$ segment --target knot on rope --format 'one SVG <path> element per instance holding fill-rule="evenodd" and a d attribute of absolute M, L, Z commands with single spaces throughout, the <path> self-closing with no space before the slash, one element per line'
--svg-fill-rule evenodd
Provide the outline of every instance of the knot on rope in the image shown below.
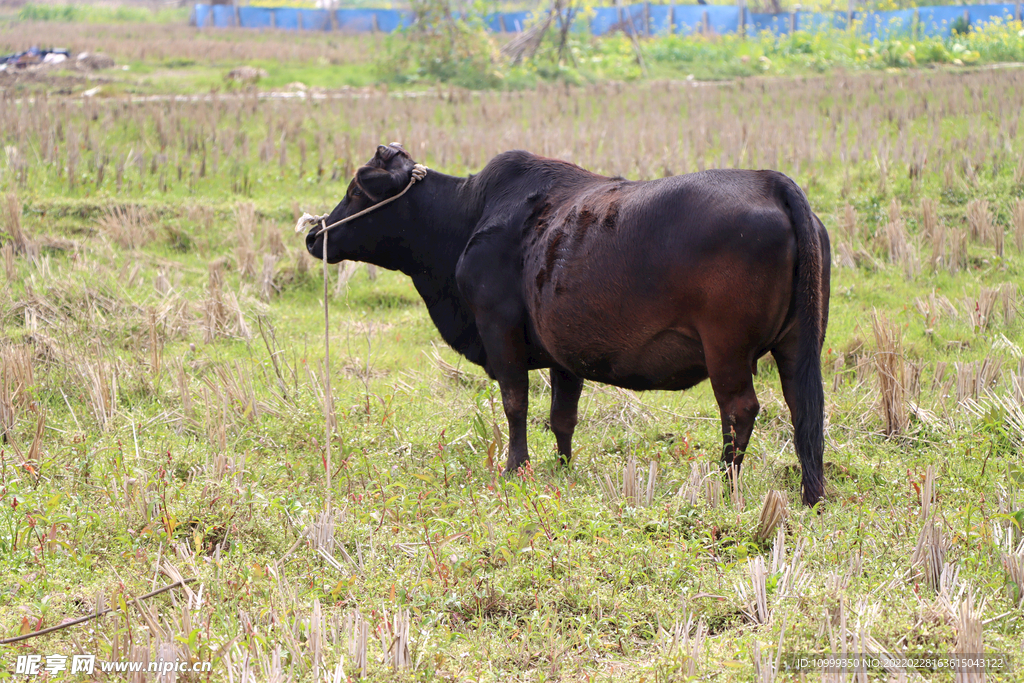
<path fill-rule="evenodd" d="M 329 214 L 316 215 L 312 215 L 308 213 L 304 213 L 298 220 L 295 226 L 295 232 L 299 233 L 309 229 L 312 226 L 325 220 Z"/>

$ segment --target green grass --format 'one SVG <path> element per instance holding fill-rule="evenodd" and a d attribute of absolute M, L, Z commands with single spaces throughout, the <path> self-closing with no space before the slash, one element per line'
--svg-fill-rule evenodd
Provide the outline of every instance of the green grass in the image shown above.
<path fill-rule="evenodd" d="M 161 8 L 157 10 L 127 6 L 109 7 L 97 5 L 79 4 L 60 5 L 38 4 L 29 2 L 21 6 L 17 15 L 19 21 L 46 21 L 92 23 L 174 23 L 186 21 L 190 10 L 186 8 Z"/>
<path fill-rule="evenodd" d="M 455 90 L 412 98 L 369 93 L 323 101 L 261 101 L 239 95 L 201 103 L 49 98 L 4 103 L 2 190 L 12 195 L 28 245 L 18 241 L 10 207 L 0 240 L 12 250 L 0 295 L 1 392 L 16 412 L 0 464 L 0 638 L 87 615 L 99 602 L 116 610 L 99 621 L 0 649 L 1 675 L 12 674 L 16 654 L 89 651 L 102 660 L 128 658 L 127 647 L 175 641 L 180 657 L 213 662 L 212 680 L 240 679 L 247 659 L 254 678 L 322 679 L 311 670 L 318 645 L 324 670 L 356 676 L 345 624 L 357 611 L 370 623 L 368 680 L 685 680 L 690 658 L 665 635 L 692 615 L 710 631 L 694 660 L 698 677 L 720 681 L 752 681 L 754 652 L 828 652 L 842 617 L 892 651 L 947 653 L 955 650 L 959 623 L 910 563 L 922 524 L 919 489 L 928 466 L 935 470 L 934 518 L 950 544 L 946 557 L 982 609 L 985 652 L 1020 652 L 1018 594 L 1001 563 L 1019 541 L 1021 426 L 983 394 L 976 412 L 956 403 L 955 364 L 991 358 L 1003 364 L 992 395 L 1013 402 L 1024 320 L 995 313 L 989 325 L 975 328 L 969 314 L 982 289 L 1022 282 L 1024 258 L 1014 244 L 1013 202 L 1024 198 L 1019 74 L 1004 70 L 750 80 L 722 89 L 643 83 L 476 94 Z M 717 407 L 707 382 L 685 393 L 634 393 L 587 383 L 571 468 L 556 468 L 554 438 L 545 426 L 550 391 L 539 373 L 531 377 L 529 436 L 533 467 L 514 478 L 497 477 L 505 426 L 497 386 L 442 344 L 408 277 L 384 271 L 372 282 L 362 267 L 341 290 L 330 270 L 331 379 L 337 417 L 328 487 L 322 404 L 323 313 L 320 263 L 309 260 L 291 231 L 295 210 L 328 211 L 375 144 L 397 138 L 433 169 L 474 173 L 494 152 L 519 146 L 640 179 L 716 166 L 778 166 L 801 182 L 834 241 L 862 254 L 859 267 L 833 267 L 830 326 L 823 355 L 827 408 L 827 505 L 818 512 L 801 507 L 789 419 L 774 367 L 762 360 L 755 385 L 762 407 L 742 474 L 743 505 L 681 497 L 695 465 L 715 467 L 721 436 Z M 905 435 L 886 439 L 879 411 L 872 316 L 878 310 L 900 328 L 905 359 L 920 370 L 920 391 Z M 756 538 L 761 502 L 770 490 L 782 491 L 790 508 L 783 534 L 789 560 L 800 546 L 804 580 L 783 590 L 782 567 L 767 578 L 769 624 L 755 624 L 739 584 L 749 585 L 749 561 L 775 552 L 776 537 Z M 932 198 L 947 230 L 967 230 L 967 202 L 986 198 L 1007 242 L 1001 258 L 988 240 L 969 240 L 964 270 L 933 267 L 919 207 Z M 599 481 L 619 477 L 630 458 L 659 465 L 651 506 L 607 501 Z M 167 563 L 203 584 L 203 601 L 184 619 L 181 594 L 150 599 L 151 625 L 130 599 L 171 581 L 158 567 Z M 412 669 L 390 672 L 379 639 L 398 610 L 409 610 Z M 895 198 L 920 264 L 916 276 L 890 260 L 882 236 Z M 140 249 L 119 246 L 120 229 L 107 212 L 122 206 L 141 206 Z M 330 501 L 337 518 L 327 560 L 303 536 Z M 916 303 L 934 293 L 952 300 L 958 315 L 922 315 Z M 276 255 L 270 301 L 259 297 L 264 255 Z M 857 237 L 842 227 L 847 202 L 859 213 Z M 222 259 L 223 285 L 210 288 L 210 263 Z M 248 201 L 256 208 L 255 228 L 240 228 Z M 308 624 L 323 614 L 319 640 Z M 255 274 L 239 270 L 254 255 Z"/>

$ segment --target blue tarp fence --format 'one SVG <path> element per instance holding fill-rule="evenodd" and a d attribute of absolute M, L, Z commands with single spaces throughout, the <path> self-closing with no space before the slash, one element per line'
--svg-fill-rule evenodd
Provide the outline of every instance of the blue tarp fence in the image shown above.
<path fill-rule="evenodd" d="M 776 35 L 785 35 L 795 30 L 812 31 L 847 28 L 852 24 L 858 33 L 868 38 L 884 39 L 898 35 L 949 36 L 958 21 L 977 28 L 991 22 L 1021 20 L 1022 7 L 1019 3 L 932 7 L 876 12 L 799 12 L 772 14 L 752 13 L 735 6 L 709 5 L 669 5 L 645 3 L 616 7 L 596 7 L 588 19 L 590 32 L 596 36 L 617 32 L 645 36 L 702 33 L 726 34 L 744 31 L 749 34 L 768 31 Z M 296 30 L 388 33 L 411 25 L 416 19 L 410 11 L 379 9 L 346 9 L 330 10 L 195 4 L 191 20 L 197 27 L 231 27 Z M 488 29 L 495 32 L 522 32 L 538 17 L 529 11 L 488 14 L 483 20 Z"/>

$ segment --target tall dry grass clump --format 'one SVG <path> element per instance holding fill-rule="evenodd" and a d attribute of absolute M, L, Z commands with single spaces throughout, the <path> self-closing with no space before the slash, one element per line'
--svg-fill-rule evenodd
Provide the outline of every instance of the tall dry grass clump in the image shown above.
<path fill-rule="evenodd" d="M 975 332 L 988 329 L 991 325 L 996 306 L 1002 295 L 999 288 L 991 288 L 981 287 L 977 298 L 967 297 L 964 301 L 964 306 Z"/>
<path fill-rule="evenodd" d="M 734 466 L 729 466 L 726 471 L 727 484 L 729 488 L 730 501 L 735 511 L 740 512 L 745 508 L 745 499 L 740 471 Z"/>
<path fill-rule="evenodd" d="M 334 296 L 339 297 L 343 295 L 347 286 L 347 282 L 355 275 L 358 267 L 357 263 L 353 261 L 342 261 L 338 264 L 337 271 L 337 275 L 335 281 Z"/>
<path fill-rule="evenodd" d="M 287 254 L 287 247 L 284 242 L 283 231 L 273 224 L 266 221 L 263 225 L 263 235 L 260 244 L 261 251 L 265 254 L 270 254 L 278 258 Z"/>
<path fill-rule="evenodd" d="M 950 229 L 947 234 L 947 247 L 946 266 L 949 271 L 954 274 L 962 270 L 966 270 L 968 263 L 968 257 L 967 248 L 968 236 L 966 230 L 956 230 Z"/>
<path fill-rule="evenodd" d="M 837 242 L 835 246 L 835 262 L 838 267 L 849 268 L 855 268 L 857 264 L 856 256 L 850 246 L 845 242 Z"/>
<path fill-rule="evenodd" d="M 753 624 L 761 625 L 771 623 L 774 610 L 769 604 L 768 577 L 777 577 L 773 600 L 778 600 L 782 597 L 798 598 L 803 594 L 810 582 L 811 577 L 806 570 L 804 542 L 802 538 L 793 549 L 792 553 L 787 557 L 784 529 L 780 526 L 776 529 L 775 539 L 770 558 L 767 564 L 764 557 L 759 555 L 748 561 L 747 568 L 750 582 L 739 581 L 736 585 L 736 592 L 742 604 L 741 610 Z"/>
<path fill-rule="evenodd" d="M 1001 302 L 1004 325 L 1008 327 L 1015 323 L 1018 307 L 1018 287 L 1016 283 L 1003 283 L 999 288 L 999 297 Z"/>
<path fill-rule="evenodd" d="M 257 273 L 255 244 L 256 240 L 257 218 L 255 206 L 252 202 L 242 202 L 235 205 L 234 213 L 236 221 L 235 244 L 235 252 L 237 268 L 243 278 L 255 278 Z"/>
<path fill-rule="evenodd" d="M 258 290 L 260 298 L 264 301 L 269 301 L 273 294 L 278 291 L 274 278 L 277 261 L 277 256 L 270 253 L 263 254 L 263 261 L 262 270 L 258 280 Z"/>
<path fill-rule="evenodd" d="M 922 220 L 921 227 L 922 236 L 927 240 L 932 241 L 936 233 L 939 226 L 938 211 L 938 202 L 934 198 L 924 197 L 921 201 Z"/>
<path fill-rule="evenodd" d="M 902 216 L 902 210 L 898 200 L 893 199 L 889 209 L 889 219 L 884 229 L 883 237 L 890 262 L 901 265 L 908 277 L 916 276 L 919 270 L 917 256 L 908 234 L 905 221 Z"/>
<path fill-rule="evenodd" d="M 662 653 L 666 656 L 671 657 L 677 654 L 683 659 L 682 674 L 689 679 L 697 677 L 697 671 L 702 665 L 705 641 L 708 636 L 708 626 L 702 617 L 695 622 L 693 614 L 687 614 L 685 620 L 675 621 L 667 632 L 659 626 L 659 633 Z"/>
<path fill-rule="evenodd" d="M 611 504 L 616 505 L 621 500 L 631 507 L 638 508 L 648 506 L 653 502 L 658 472 L 657 463 L 653 462 L 649 463 L 647 480 L 645 485 L 642 478 L 642 471 L 638 469 L 638 464 L 635 458 L 631 457 L 624 468 L 621 480 L 617 477 L 613 479 L 611 475 L 606 474 L 597 480 L 606 499 Z"/>
<path fill-rule="evenodd" d="M 368 659 L 369 624 L 357 608 L 346 614 L 343 630 L 348 642 L 348 654 L 357 676 L 365 677 L 367 673 Z"/>
<path fill-rule="evenodd" d="M 737 591 L 744 600 L 746 607 L 743 611 L 751 622 L 757 625 L 768 624 L 773 612 L 768 607 L 767 594 L 768 596 L 766 581 L 768 574 L 763 557 L 757 556 L 748 561 L 747 567 L 750 583 L 749 589 L 744 583 L 737 584 Z"/>
<path fill-rule="evenodd" d="M 988 200 L 982 199 L 975 199 L 967 203 L 966 214 L 969 232 L 972 239 L 983 244 L 994 242 L 994 227 Z"/>
<path fill-rule="evenodd" d="M 29 389 L 34 383 L 33 353 L 30 347 L 21 345 L 0 346 L 0 440 L 6 442 L 8 433 L 14 428 L 20 413 L 24 411 L 30 400 Z"/>
<path fill-rule="evenodd" d="M 999 380 L 1002 361 L 999 357 L 988 356 L 980 361 L 955 363 L 956 373 L 956 396 L 958 405 L 971 400 L 975 401 L 986 392 L 991 390 Z"/>
<path fill-rule="evenodd" d="M 165 296 L 169 294 L 172 288 L 172 286 L 165 270 L 161 268 L 162 269 L 158 269 L 157 274 L 154 279 L 154 288 L 161 296 Z"/>
<path fill-rule="evenodd" d="M 934 590 L 938 591 L 949 545 L 948 540 L 944 538 L 940 528 L 935 524 L 934 519 L 929 519 L 921 528 L 914 551 L 911 558 L 911 566 L 919 570 L 923 576 L 926 584 Z"/>
<path fill-rule="evenodd" d="M 935 325 L 947 318 L 954 321 L 958 316 L 958 312 L 955 305 L 946 297 L 942 295 L 937 295 L 934 290 L 926 297 L 919 297 L 915 299 L 915 305 L 918 310 L 924 317 L 926 326 Z"/>
<path fill-rule="evenodd" d="M 1019 406 L 1024 407 L 1024 356 L 1019 360 L 1017 370 L 1012 374 L 1011 381 L 1013 396 Z"/>
<path fill-rule="evenodd" d="M 217 259 L 208 265 L 208 279 L 207 296 L 202 304 L 202 326 L 203 342 L 210 343 L 220 336 L 249 339 L 253 336 L 237 298 L 233 292 L 224 289 L 224 259 Z"/>
<path fill-rule="evenodd" d="M 1014 243 L 1018 253 L 1024 254 L 1024 199 L 1016 199 L 1012 210 L 1013 228 Z M 1024 155 L 1022 155 L 1022 163 L 1024 163 Z"/>
<path fill-rule="evenodd" d="M 201 204 L 191 204 L 186 207 L 186 218 L 193 226 L 205 233 L 209 232 L 214 224 L 215 213 L 212 207 Z"/>
<path fill-rule="evenodd" d="M 378 630 L 385 661 L 394 671 L 412 668 L 413 663 L 410 648 L 410 637 L 409 637 L 411 618 L 409 611 L 400 609 L 389 620 L 386 611 L 384 613 L 383 628 Z"/>
<path fill-rule="evenodd" d="M 946 250 L 947 234 L 945 223 L 940 220 L 938 214 L 938 202 L 932 198 L 923 198 L 921 203 L 922 215 L 922 236 L 932 245 L 932 252 L 930 263 L 933 270 L 940 268 L 946 261 Z"/>
<path fill-rule="evenodd" d="M 931 516 L 932 504 L 934 501 L 934 489 L 935 473 L 933 465 L 929 465 L 926 469 L 924 480 L 920 492 L 920 506 L 919 519 L 923 522 Z"/>
<path fill-rule="evenodd" d="M 698 461 L 691 462 L 689 478 L 680 488 L 677 494 L 677 498 L 683 503 L 693 506 L 698 505 L 700 490 L 703 482 L 702 475 L 702 469 Z"/>
<path fill-rule="evenodd" d="M 15 259 L 14 247 L 12 243 L 4 243 L 0 249 L 0 258 L 2 258 L 6 279 L 9 285 L 13 284 L 17 280 L 18 274 Z"/>
<path fill-rule="evenodd" d="M 153 376 L 154 380 L 159 376 L 163 364 L 162 360 L 163 358 L 164 336 L 161 331 L 158 322 L 157 310 L 151 310 L 149 316 L 149 335 L 150 369 Z"/>
<path fill-rule="evenodd" d="M 99 231 L 122 248 L 133 250 L 139 249 L 149 243 L 155 237 L 155 230 L 148 212 L 136 205 L 108 207 L 98 221 Z"/>
<path fill-rule="evenodd" d="M 972 659 L 976 659 L 984 654 L 982 613 L 984 608 L 984 602 L 975 609 L 973 593 L 969 590 L 965 598 L 959 607 L 958 621 L 956 625 L 957 637 L 955 650 L 957 654 L 969 663 L 960 664 L 954 668 L 954 680 L 958 683 L 983 683 L 986 679 L 985 668 L 968 662 Z"/>
<path fill-rule="evenodd" d="M 880 397 L 879 405 L 885 424 L 885 432 L 887 436 L 903 434 L 908 424 L 908 415 L 905 397 L 904 375 L 905 367 L 902 351 L 902 336 L 898 325 L 890 322 L 884 315 L 876 311 L 873 320 L 873 329 L 876 342 L 875 365 L 878 377 Z"/>
<path fill-rule="evenodd" d="M 6 195 L 4 207 L 4 219 L 3 226 L 8 238 L 7 242 L 11 244 L 14 253 L 24 253 L 28 250 L 29 242 L 27 237 L 22 228 L 22 205 L 15 192 L 11 192 Z"/>
<path fill-rule="evenodd" d="M 717 469 L 712 467 L 710 463 L 705 460 L 699 460 L 691 463 L 691 470 L 688 479 L 680 488 L 677 495 L 681 501 L 693 506 L 698 504 L 702 493 L 710 509 L 715 509 L 721 504 L 722 492 L 722 481 L 717 475 Z"/>
<path fill-rule="evenodd" d="M 1001 563 L 1008 576 L 1013 592 L 1012 596 L 1017 607 L 1020 608 L 1024 603 L 1024 543 L 1021 543 L 1014 551 L 1001 554 Z"/>
<path fill-rule="evenodd" d="M 225 306 L 223 294 L 223 261 L 217 260 L 208 264 L 208 276 L 207 297 L 203 304 L 203 320 L 202 329 L 204 343 L 210 343 L 216 339 L 219 331 L 229 317 Z"/>
<path fill-rule="evenodd" d="M 847 240 L 851 246 L 856 244 L 859 238 L 858 213 L 853 206 L 847 203 L 844 207 L 843 227 Z"/>
<path fill-rule="evenodd" d="M 115 416 L 118 403 L 118 393 L 119 387 L 117 366 L 113 363 L 100 359 L 94 362 L 84 361 L 78 363 L 78 371 L 85 383 L 87 404 L 101 432 L 109 431 Z M 98 351 L 96 357 L 102 356 Z"/>
<path fill-rule="evenodd" d="M 785 519 L 787 515 L 787 507 L 785 495 L 781 491 L 769 490 L 766 495 L 759 518 L 758 526 L 754 537 L 759 541 L 763 541 L 772 536 L 777 528 Z"/>
<path fill-rule="evenodd" d="M 956 172 L 954 164 L 950 161 L 945 164 L 943 171 L 943 190 L 946 192 L 951 192 L 957 190 L 962 184 Z"/>

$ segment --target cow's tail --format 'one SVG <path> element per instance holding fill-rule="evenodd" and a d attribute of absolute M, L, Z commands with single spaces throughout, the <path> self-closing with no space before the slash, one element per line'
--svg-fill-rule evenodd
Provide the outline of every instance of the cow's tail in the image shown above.
<path fill-rule="evenodd" d="M 802 469 L 803 499 L 806 504 L 813 505 L 821 499 L 824 493 L 823 460 L 824 438 L 824 398 L 820 359 L 827 320 L 827 303 L 823 273 L 830 265 L 824 261 L 827 255 L 822 242 L 828 239 L 820 233 L 805 194 L 793 180 L 782 175 L 778 185 L 781 197 L 788 209 L 796 235 L 797 251 L 795 306 L 799 330 L 797 355 L 795 359 L 795 375 L 792 379 L 794 397 L 791 406 L 794 428 L 794 444 Z"/>

